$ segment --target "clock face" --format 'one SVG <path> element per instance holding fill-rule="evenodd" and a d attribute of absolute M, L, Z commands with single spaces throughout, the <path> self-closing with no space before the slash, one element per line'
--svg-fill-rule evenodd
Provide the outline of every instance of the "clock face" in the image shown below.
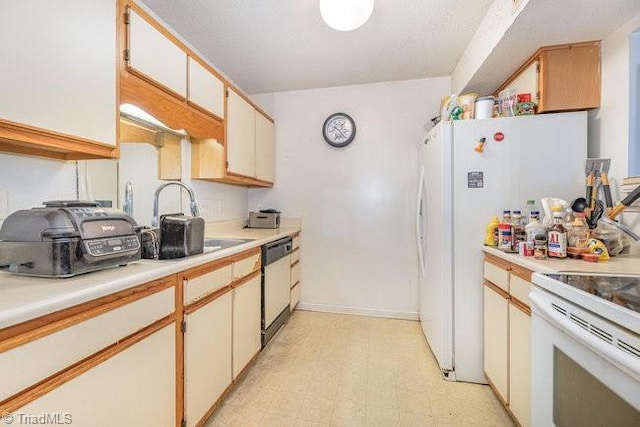
<path fill-rule="evenodd" d="M 356 131 L 356 127 L 352 118 L 348 115 L 344 113 L 334 113 L 325 120 L 323 127 L 323 135 L 326 142 L 335 147 L 343 147 L 352 142 L 355 137 Z"/>

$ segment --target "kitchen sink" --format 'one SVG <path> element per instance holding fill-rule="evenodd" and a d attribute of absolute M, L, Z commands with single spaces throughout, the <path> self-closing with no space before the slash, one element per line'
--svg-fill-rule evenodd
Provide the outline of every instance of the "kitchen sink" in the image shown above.
<path fill-rule="evenodd" d="M 255 239 L 244 239 L 222 238 L 213 238 L 209 239 L 205 239 L 204 242 L 205 253 L 214 251 L 219 250 L 225 249 L 239 245 L 253 241 Z"/>

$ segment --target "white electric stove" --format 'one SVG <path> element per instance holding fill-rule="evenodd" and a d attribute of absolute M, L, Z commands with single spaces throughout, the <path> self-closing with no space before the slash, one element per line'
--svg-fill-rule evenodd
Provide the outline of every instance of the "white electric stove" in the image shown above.
<path fill-rule="evenodd" d="M 545 274 L 537 273 L 533 275 L 534 286 L 531 291 L 532 311 L 532 426 L 565 426 L 640 425 L 640 276 L 607 276 L 572 274 Z"/>

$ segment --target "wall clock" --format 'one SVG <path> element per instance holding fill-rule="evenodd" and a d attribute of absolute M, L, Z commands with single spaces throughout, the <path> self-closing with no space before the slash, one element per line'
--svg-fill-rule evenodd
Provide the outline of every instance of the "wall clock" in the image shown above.
<path fill-rule="evenodd" d="M 348 115 L 344 113 L 334 113 L 326 119 L 323 125 L 323 137 L 327 143 L 334 147 L 344 147 L 351 143 L 354 139 L 356 134 L 356 128 L 354 120 Z"/>

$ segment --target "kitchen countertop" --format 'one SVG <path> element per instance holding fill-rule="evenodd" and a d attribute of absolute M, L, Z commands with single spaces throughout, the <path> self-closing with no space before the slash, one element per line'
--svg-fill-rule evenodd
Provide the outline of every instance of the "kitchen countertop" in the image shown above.
<path fill-rule="evenodd" d="M 537 260 L 533 257 L 524 257 L 517 254 L 504 252 L 492 247 L 483 247 L 484 252 L 533 271 L 535 272 L 550 273 L 566 272 L 603 274 L 618 275 L 640 275 L 640 258 L 635 256 L 621 255 L 613 257 L 608 261 L 603 261 L 595 263 L 572 259 L 559 259 Z"/>
<path fill-rule="evenodd" d="M 300 231 L 300 226 L 289 226 L 276 229 L 245 229 L 238 227 L 206 228 L 207 238 L 224 238 L 255 239 L 252 241 L 222 250 L 215 251 L 176 260 L 141 260 L 128 265 L 85 274 L 66 279 L 19 276 L 0 271 L 0 329 L 4 328 L 98 298 L 173 274 L 256 247 L 279 238 L 294 234 Z"/>

